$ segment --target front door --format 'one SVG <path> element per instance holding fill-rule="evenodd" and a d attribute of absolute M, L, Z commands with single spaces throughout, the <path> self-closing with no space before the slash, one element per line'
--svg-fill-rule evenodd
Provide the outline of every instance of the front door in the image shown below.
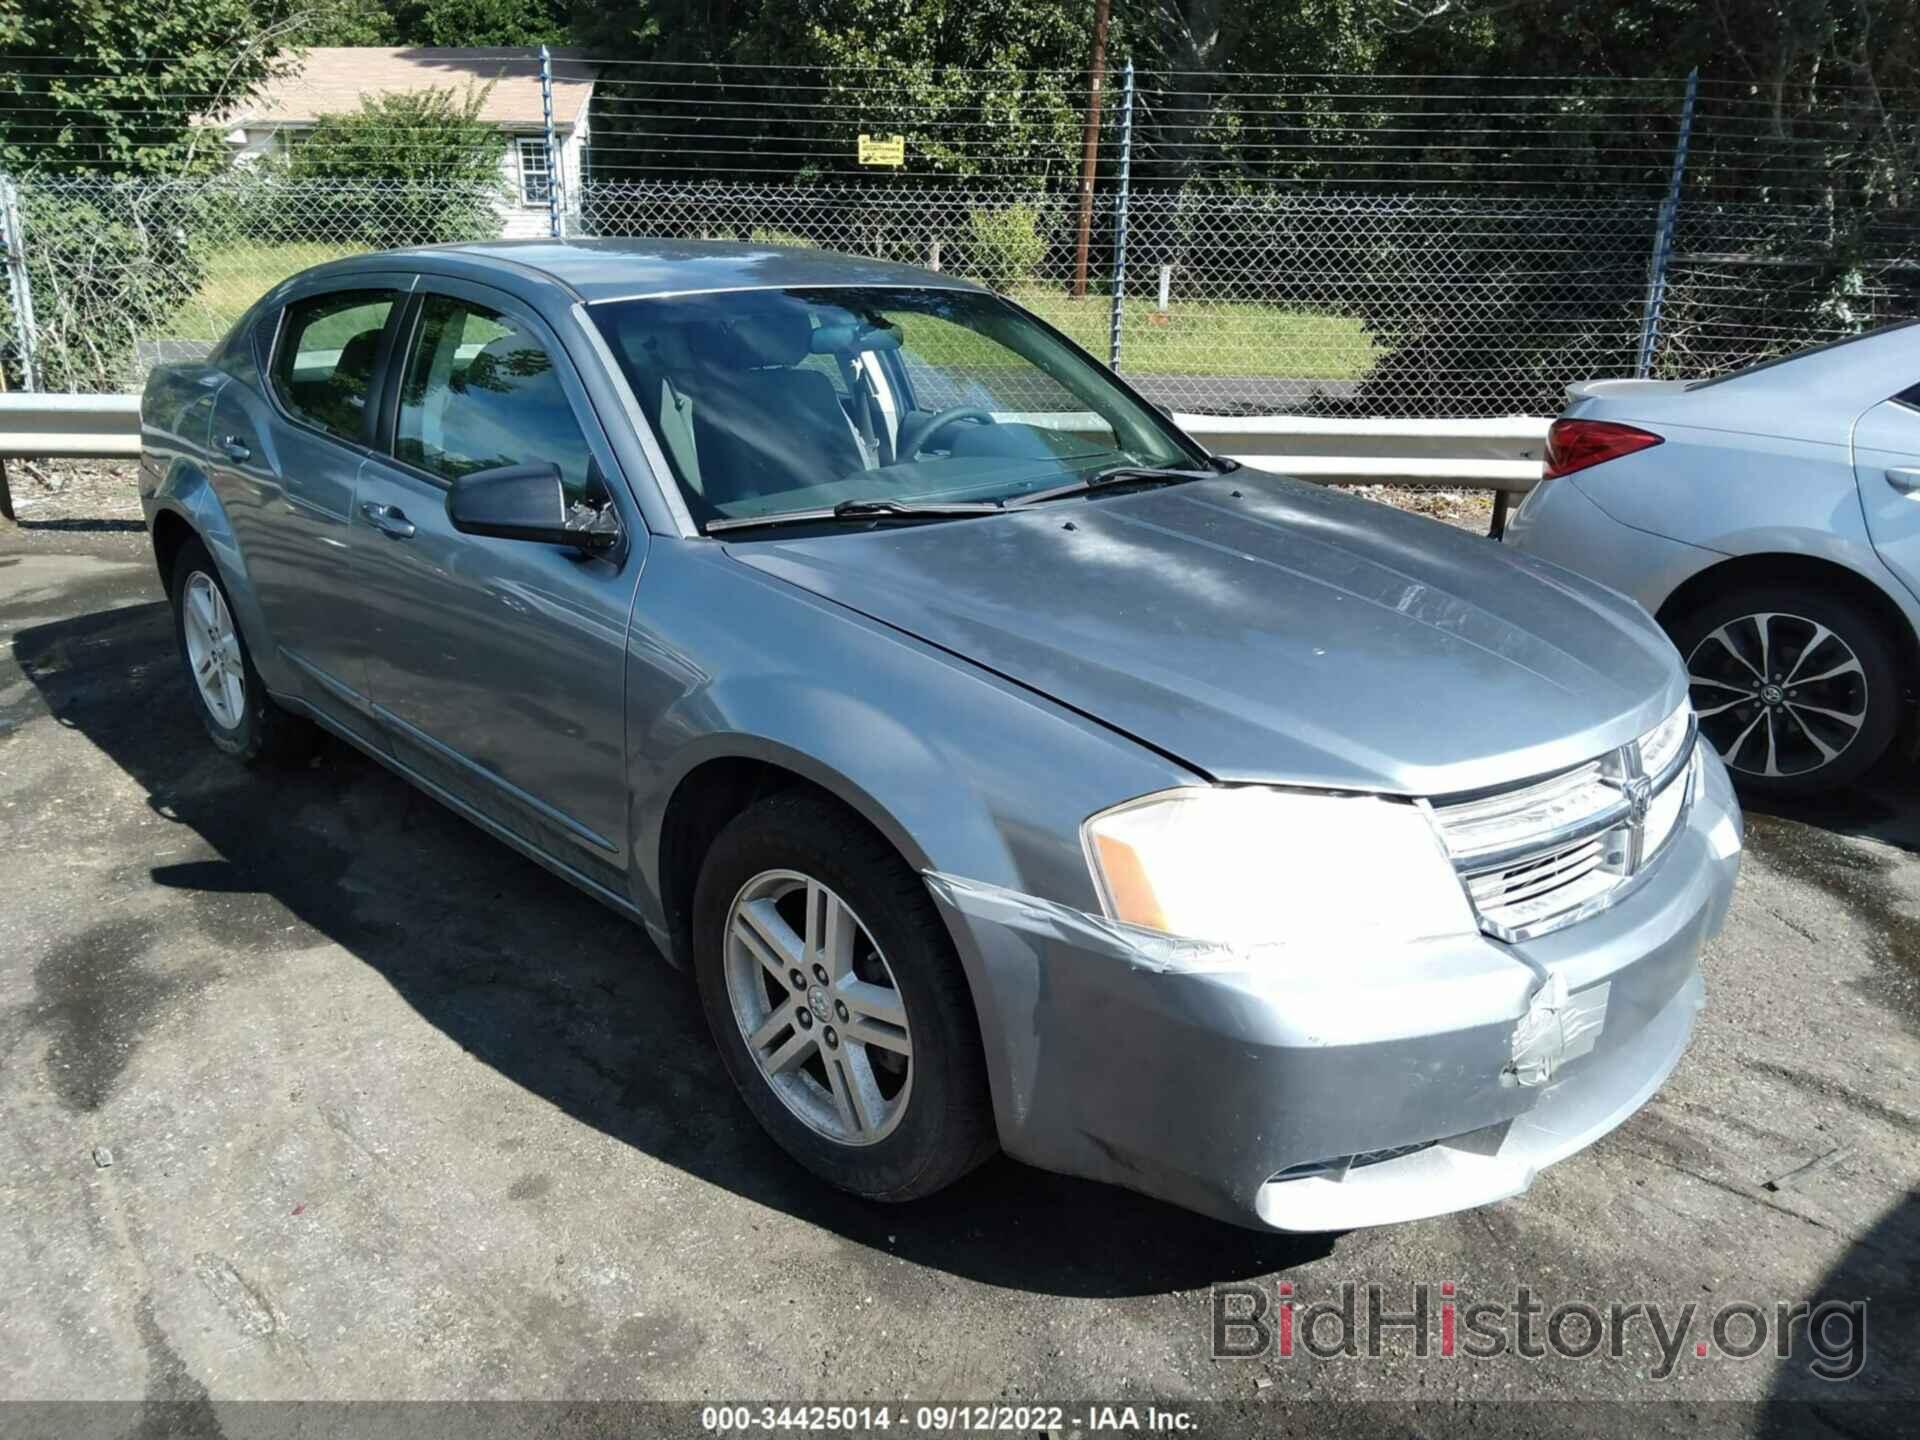
<path fill-rule="evenodd" d="M 223 386 L 215 403 L 209 450 L 215 486 L 228 513 L 273 643 L 310 702 L 358 733 L 371 734 L 361 627 L 351 618 L 350 535 L 356 480 L 367 453 L 375 402 L 376 369 L 388 326 L 398 318 L 403 292 L 357 281 L 354 288 L 329 290 L 292 300 L 280 320 L 265 382 L 270 398 L 239 382 Z"/>
<path fill-rule="evenodd" d="M 1872 541 L 1881 558 L 1916 596 L 1920 596 L 1920 385 L 1900 396 L 1877 404 L 1859 417 L 1854 429 L 1854 462 L 1861 499 Z"/>
<path fill-rule="evenodd" d="M 627 827 L 624 752 L 624 673 L 627 624 L 644 557 L 645 533 L 630 497 L 600 477 L 616 475 L 611 454 L 566 354 L 532 311 L 486 287 L 424 278 L 406 320 L 383 418 L 386 442 L 360 475 L 353 539 L 359 605 L 368 617 L 368 678 L 376 716 L 388 729 L 395 756 L 426 778 L 594 881 L 625 894 Z M 628 541 L 609 558 L 589 558 L 566 547 L 461 534 L 447 519 L 447 488 L 459 476 L 502 466 L 547 462 L 558 465 L 569 499 L 613 499 Z"/>

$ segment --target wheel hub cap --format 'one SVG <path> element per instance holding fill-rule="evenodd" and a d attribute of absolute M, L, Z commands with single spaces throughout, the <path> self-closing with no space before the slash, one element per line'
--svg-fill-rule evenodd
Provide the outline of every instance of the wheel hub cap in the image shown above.
<path fill-rule="evenodd" d="M 182 629 L 190 672 L 204 702 L 218 724 L 230 729 L 238 726 L 245 713 L 244 665 L 238 633 L 221 591 L 208 574 L 197 571 L 190 576 L 183 597 Z"/>
<path fill-rule="evenodd" d="M 1699 640 L 1687 658 L 1691 695 L 1702 732 L 1730 769 L 1753 775 L 1776 778 L 1811 774 L 1832 763 L 1849 747 L 1867 719 L 1869 698 L 1865 669 L 1843 637 L 1817 621 L 1784 612 L 1759 612 L 1729 621 Z"/>
<path fill-rule="evenodd" d="M 746 1046 L 766 1083 L 792 1113 L 821 1135 L 843 1145 L 869 1145 L 887 1137 L 897 1126 L 911 1098 L 914 1046 L 904 1002 L 887 962 L 859 917 L 834 891 L 800 872 L 774 869 L 755 876 L 735 895 L 726 924 L 725 976 L 731 1008 Z"/>

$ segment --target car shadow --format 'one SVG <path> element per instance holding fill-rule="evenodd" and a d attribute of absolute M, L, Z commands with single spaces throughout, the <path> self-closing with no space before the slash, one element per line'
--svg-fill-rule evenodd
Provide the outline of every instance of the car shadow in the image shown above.
<path fill-rule="evenodd" d="M 1911 1361 L 1920 1338 L 1920 1289 L 1913 1284 L 1913 1257 L 1920 1252 L 1920 1193 L 1910 1193 L 1893 1204 L 1869 1230 L 1859 1236 L 1815 1287 L 1803 1297 L 1813 1311 L 1791 1334 L 1787 1353 L 1780 1354 L 1777 1334 L 1768 1336 L 1780 1361 L 1753 1433 L 1767 1437 L 1912 1435 L 1912 1410 L 1920 1390 Z"/>
<path fill-rule="evenodd" d="M 1900 742 L 1855 784 L 1833 788 L 1811 799 L 1788 802 L 1742 793 L 1742 809 L 1751 817 L 1803 825 L 1834 834 L 1872 840 L 1920 855 L 1920 770 L 1908 745 Z"/>
<path fill-rule="evenodd" d="M 1330 1253 L 1332 1237 L 1289 1237 L 1231 1227 L 1120 1189 L 1052 1175 L 998 1158 L 941 1194 L 906 1209 L 865 1203 L 822 1185 L 776 1150 L 738 1099 L 711 1043 L 691 980 L 662 960 L 640 929 L 489 837 L 348 746 L 329 741 L 309 769 L 245 771 L 207 744 L 177 662 L 168 607 L 158 602 L 92 613 L 19 631 L 14 655 L 50 715 L 97 746 L 147 793 L 149 806 L 204 840 L 206 855 L 151 868 L 152 883 L 195 896 L 197 921 L 226 945 L 262 948 L 313 943 L 287 927 L 287 914 L 380 973 L 418 1014 L 478 1059 L 577 1120 L 698 1177 L 892 1256 L 1006 1288 L 1084 1298 L 1163 1293 L 1271 1274 Z M 233 905 L 233 896 L 267 896 L 275 906 Z"/>

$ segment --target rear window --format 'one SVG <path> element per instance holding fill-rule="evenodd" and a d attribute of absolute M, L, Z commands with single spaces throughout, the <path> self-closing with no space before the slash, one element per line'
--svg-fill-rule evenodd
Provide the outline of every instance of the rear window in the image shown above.
<path fill-rule="evenodd" d="M 1875 329 L 1751 365 L 1713 378 L 1691 382 L 1685 387 L 1689 392 L 1718 386 L 1787 364 L 1802 360 L 1871 338 L 1920 325 L 1920 320 L 1907 320 L 1879 327 Z"/>
<path fill-rule="evenodd" d="M 342 439 L 360 442 L 366 438 L 372 383 L 380 338 L 397 299 L 396 292 L 381 290 L 335 291 L 288 306 L 273 362 L 273 386 L 279 398 L 296 417 Z"/>

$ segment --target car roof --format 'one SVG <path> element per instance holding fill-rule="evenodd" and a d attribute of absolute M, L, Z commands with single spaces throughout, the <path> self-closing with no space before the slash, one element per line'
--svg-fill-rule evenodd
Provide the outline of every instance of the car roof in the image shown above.
<path fill-rule="evenodd" d="M 435 268 L 431 262 L 456 257 L 498 271 L 503 288 L 518 289 L 537 274 L 559 282 L 585 303 L 705 291 L 860 285 L 983 289 L 974 283 L 912 266 L 823 250 L 766 244 L 665 239 L 544 239 L 461 243 L 396 250 L 333 262 L 326 270 Z"/>

